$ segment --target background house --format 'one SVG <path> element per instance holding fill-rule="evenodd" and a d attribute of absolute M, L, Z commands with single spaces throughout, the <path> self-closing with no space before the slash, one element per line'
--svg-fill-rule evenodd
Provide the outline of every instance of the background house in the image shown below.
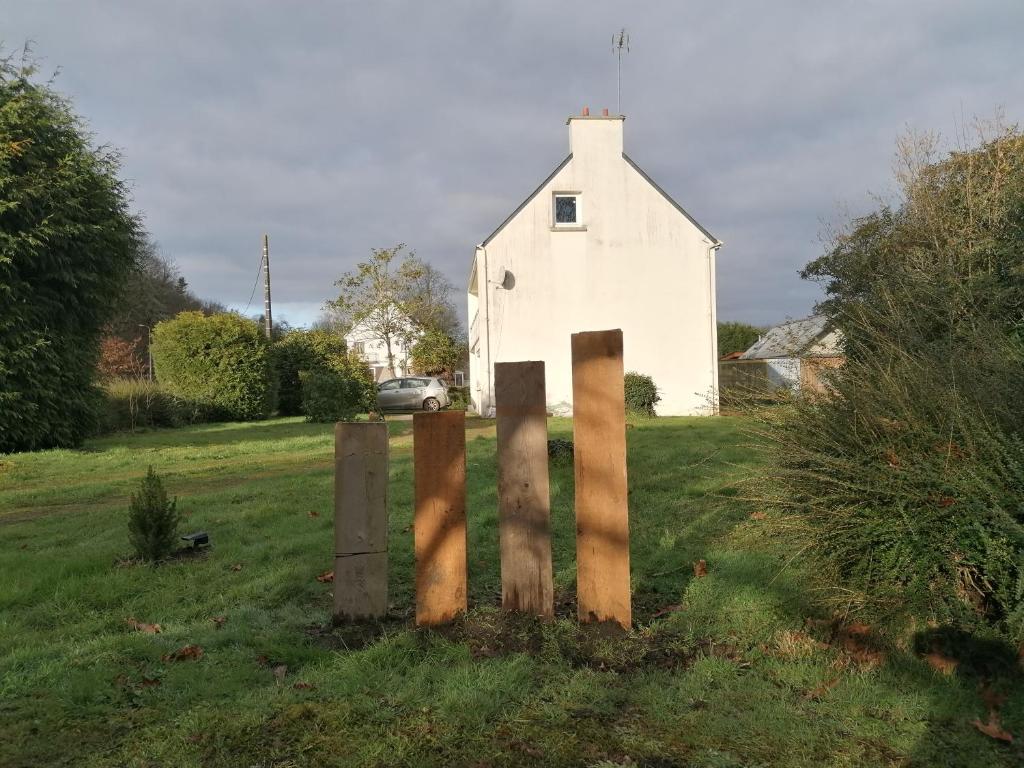
<path fill-rule="evenodd" d="M 720 360 L 720 386 L 723 394 L 739 390 L 769 392 L 782 389 L 797 391 L 824 392 L 827 387 L 822 375 L 827 370 L 841 365 L 844 359 L 842 352 L 842 334 L 822 314 L 802 319 L 789 321 L 772 327 L 753 345 L 737 358 Z"/>
<path fill-rule="evenodd" d="M 674 201 L 623 152 L 623 116 L 602 115 L 569 117 L 570 153 L 551 174 L 492 234 L 476 247 L 468 282 L 468 302 L 471 396 L 475 409 L 488 416 L 493 410 L 493 364 L 505 361 L 544 360 L 549 408 L 556 413 L 572 412 L 570 334 L 584 330 L 623 329 L 625 368 L 651 375 L 661 392 L 660 414 L 693 414 L 714 412 L 717 374 L 715 286 L 715 252 L 722 244 Z"/>
<path fill-rule="evenodd" d="M 387 345 L 371 321 L 365 320 L 354 325 L 345 336 L 346 343 L 350 352 L 358 353 L 367 364 L 377 382 L 411 374 L 411 350 L 420 333 L 411 320 L 406 319 L 403 330 L 392 335 L 391 342 L 393 365 L 389 365 Z"/>

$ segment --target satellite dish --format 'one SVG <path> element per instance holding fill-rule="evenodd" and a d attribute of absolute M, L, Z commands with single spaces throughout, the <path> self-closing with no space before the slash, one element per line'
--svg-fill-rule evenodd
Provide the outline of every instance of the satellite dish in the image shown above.
<path fill-rule="evenodd" d="M 500 283 L 500 287 L 506 290 L 512 290 L 515 286 L 515 278 L 513 273 L 506 269 L 503 269 Z"/>

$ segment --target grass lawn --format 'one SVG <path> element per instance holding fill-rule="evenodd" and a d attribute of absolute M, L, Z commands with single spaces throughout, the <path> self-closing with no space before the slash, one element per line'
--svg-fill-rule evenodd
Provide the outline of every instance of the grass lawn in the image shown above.
<path fill-rule="evenodd" d="M 965 671 L 944 675 L 893 642 L 876 647 L 834 629 L 812 605 L 809 575 L 750 509 L 729 496 L 729 482 L 757 461 L 735 419 L 642 421 L 628 431 L 635 630 L 621 638 L 579 627 L 574 618 L 573 468 L 553 465 L 551 481 L 557 621 L 541 624 L 500 614 L 494 426 L 489 421 L 468 421 L 470 615 L 440 632 L 412 628 L 413 583 L 411 421 L 392 421 L 390 540 L 392 616 L 380 626 L 331 629 L 331 585 L 315 578 L 332 567 L 332 428 L 286 418 L 255 424 L 220 424 L 93 440 L 83 450 L 0 456 L 0 766 L 558 766 L 1007 766 L 1024 764 L 1022 748 L 981 735 L 970 720 L 987 717 L 975 677 Z M 214 547 L 203 557 L 178 560 L 156 569 L 122 562 L 130 554 L 125 526 L 127 498 L 152 464 L 188 516 L 187 528 L 209 530 Z M 1016 685 L 1002 708 L 1003 727 L 1024 738 L 1024 686 Z M 163 657 L 191 643 L 204 649 L 200 660 L 171 661 Z M 571 421 L 555 419 L 550 426 L 552 437 L 571 437 Z M 162 625 L 159 635 L 133 629 L 128 620 Z M 694 577 L 693 562 L 706 559 L 707 576 Z"/>

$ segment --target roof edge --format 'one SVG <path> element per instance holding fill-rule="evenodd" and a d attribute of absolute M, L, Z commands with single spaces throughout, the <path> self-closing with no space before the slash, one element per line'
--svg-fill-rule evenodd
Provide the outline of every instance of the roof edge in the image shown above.
<path fill-rule="evenodd" d="M 510 223 L 540 192 L 574 157 L 571 152 L 544 180 L 537 188 L 533 190 L 511 214 L 489 235 L 480 243 L 478 247 L 484 247 Z"/>
<path fill-rule="evenodd" d="M 703 234 L 712 241 L 714 245 L 719 246 L 723 243 L 705 228 L 660 186 L 624 152 L 622 154 L 623 159 L 635 170 L 657 191 L 691 223 Z"/>

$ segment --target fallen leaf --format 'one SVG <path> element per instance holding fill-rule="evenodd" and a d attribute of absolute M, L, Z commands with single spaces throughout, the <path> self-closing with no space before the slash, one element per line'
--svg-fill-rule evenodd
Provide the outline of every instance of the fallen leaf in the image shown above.
<path fill-rule="evenodd" d="M 133 629 L 148 634 L 157 634 L 162 632 L 161 625 L 149 623 L 139 622 L 132 618 L 127 618 L 126 623 Z"/>
<path fill-rule="evenodd" d="M 275 678 L 278 682 L 282 682 L 285 678 L 287 674 L 287 665 L 281 664 L 274 667 L 272 671 Z"/>
<path fill-rule="evenodd" d="M 292 688 L 299 690 L 311 690 L 315 689 L 315 685 L 311 683 L 303 681 L 299 681 L 294 684 Z"/>
<path fill-rule="evenodd" d="M 236 563 L 231 566 L 230 570 L 233 571 L 241 571 L 243 567 L 244 566 L 240 563 Z"/>
<path fill-rule="evenodd" d="M 750 519 L 759 521 L 767 518 L 767 514 L 761 511 L 755 511 L 750 515 Z"/>
<path fill-rule="evenodd" d="M 307 513 L 309 518 L 315 518 L 319 517 L 319 512 L 317 511 L 310 511 Z"/>
<path fill-rule="evenodd" d="M 955 499 L 948 496 L 940 498 L 938 505 L 941 508 L 946 508 L 951 506 L 955 503 Z"/>
<path fill-rule="evenodd" d="M 840 682 L 841 678 L 840 677 L 836 677 L 823 683 L 810 691 L 806 692 L 802 697 L 806 700 L 818 700 L 826 693 Z"/>
<path fill-rule="evenodd" d="M 694 563 L 693 569 L 695 577 L 703 577 L 707 575 L 707 565 L 705 560 L 702 559 Z"/>
<path fill-rule="evenodd" d="M 931 652 L 924 656 L 925 661 L 934 669 L 948 675 L 954 673 L 958 665 L 958 660 L 947 657 L 937 652 Z"/>
<path fill-rule="evenodd" d="M 139 684 L 142 687 L 156 687 L 161 685 L 161 680 L 158 678 L 154 678 L 142 677 Z"/>
<path fill-rule="evenodd" d="M 211 618 L 211 620 L 217 629 L 221 629 L 227 620 L 227 616 L 215 616 Z"/>
<path fill-rule="evenodd" d="M 889 466 L 896 469 L 900 468 L 901 464 L 900 460 L 895 451 L 891 449 L 887 449 L 885 453 L 885 458 Z"/>
<path fill-rule="evenodd" d="M 665 607 L 659 610 L 652 615 L 652 618 L 658 618 L 669 614 L 678 611 L 683 610 L 683 606 L 679 604 L 673 604 Z"/>
<path fill-rule="evenodd" d="M 329 570 L 317 576 L 316 579 L 319 582 L 324 583 L 333 582 L 334 578 L 334 574 L 333 570 Z"/>
<path fill-rule="evenodd" d="M 186 645 L 180 649 L 162 657 L 163 661 L 171 661 L 198 660 L 202 658 L 204 653 L 202 647 L 195 645 Z"/>
<path fill-rule="evenodd" d="M 989 719 L 987 723 L 982 723 L 977 717 L 972 721 L 972 725 L 983 734 L 991 738 L 1009 743 L 1012 743 L 1014 739 L 1012 735 L 1001 727 L 1000 719 L 998 713 L 994 710 L 990 710 L 989 715 Z"/>

